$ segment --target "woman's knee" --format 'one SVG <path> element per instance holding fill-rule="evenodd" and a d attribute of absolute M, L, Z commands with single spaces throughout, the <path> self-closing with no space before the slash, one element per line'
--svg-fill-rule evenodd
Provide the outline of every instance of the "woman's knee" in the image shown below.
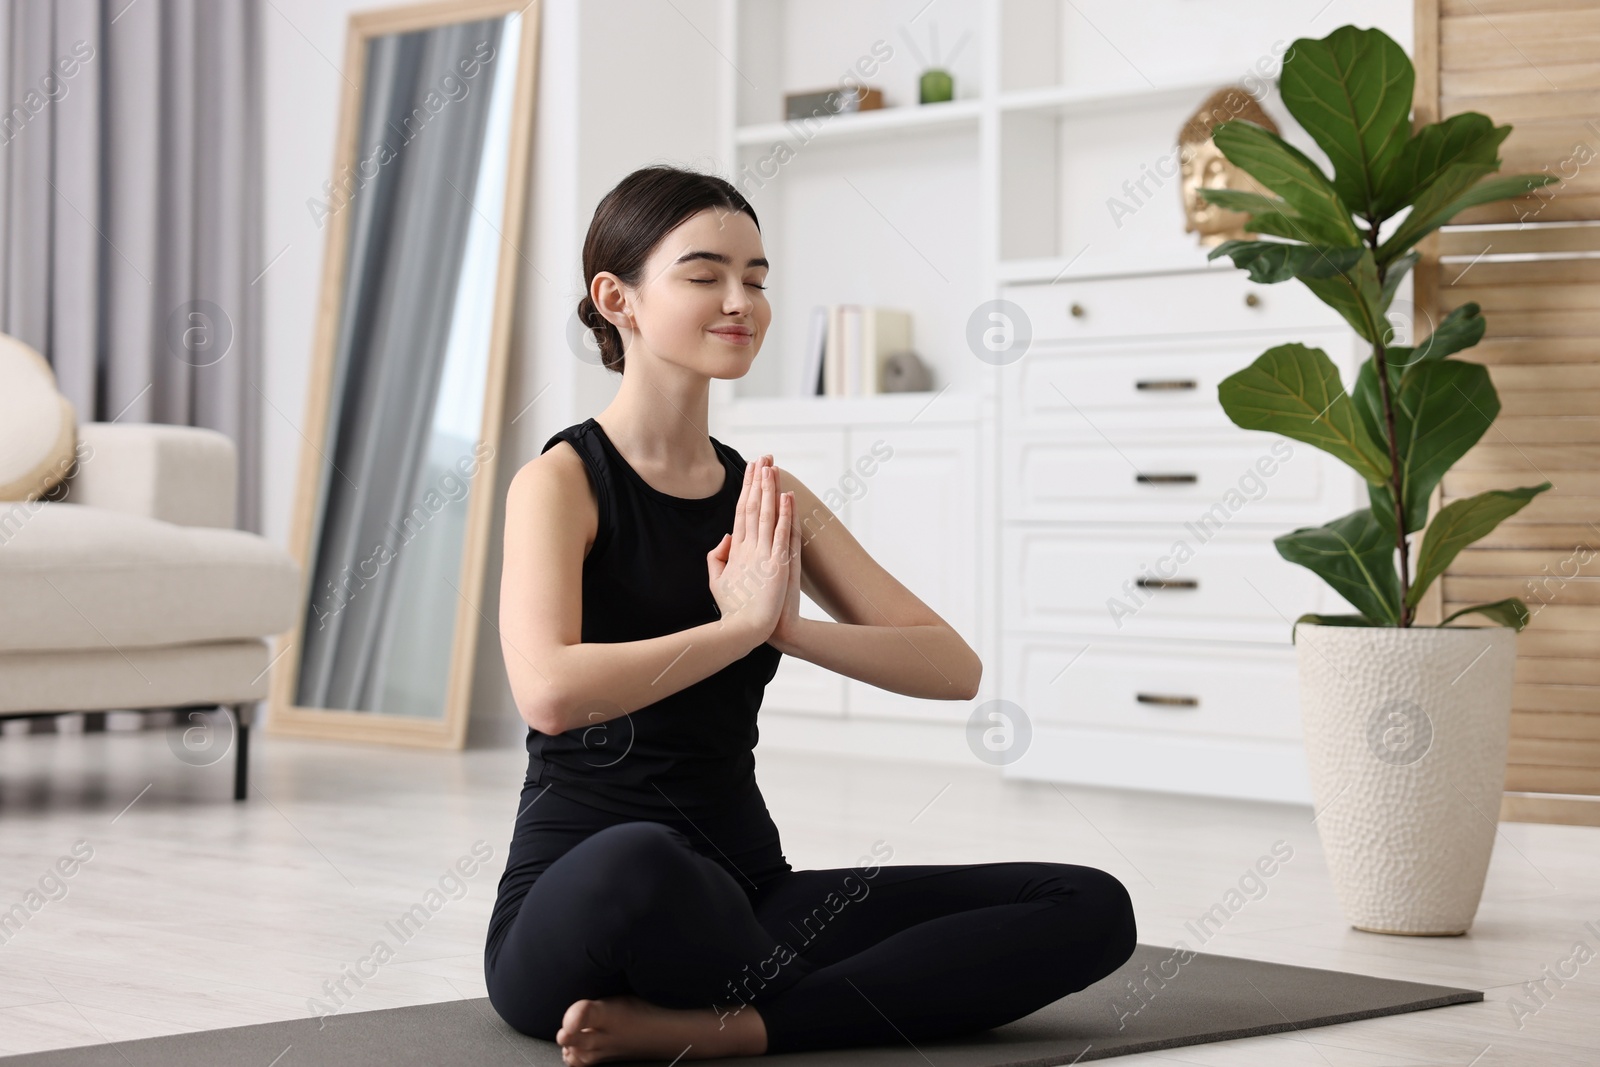
<path fill-rule="evenodd" d="M 1123 882 L 1115 876 L 1099 868 L 1085 867 L 1078 874 L 1079 890 L 1099 932 L 1104 954 L 1103 963 L 1106 973 L 1110 973 L 1127 961 L 1135 951 L 1137 939 L 1137 924 L 1131 895 Z"/>
<path fill-rule="evenodd" d="M 645 904 L 662 897 L 690 873 L 696 857 L 687 837 L 680 831 L 659 822 L 635 821 L 613 825 L 596 832 L 562 859 L 578 861 L 572 865 L 581 869 L 581 878 L 588 890 L 607 900 Z"/>
<path fill-rule="evenodd" d="M 541 947 L 507 944 L 502 947 L 507 950 L 492 960 L 486 956 L 484 974 L 487 995 L 493 1009 L 512 1028 L 527 1036 L 554 1042 L 568 1006 L 577 999 L 568 983 L 560 977 L 561 968 L 551 966 Z"/>
<path fill-rule="evenodd" d="M 1056 900 L 1061 906 L 1053 911 L 1059 920 L 1061 936 L 1079 952 L 1089 949 L 1097 952 L 1107 973 L 1113 971 L 1132 956 L 1136 946 L 1137 926 L 1131 896 L 1125 885 L 1115 876 L 1099 868 L 1070 864 L 1053 864 L 1054 875 L 1046 895 Z"/>
<path fill-rule="evenodd" d="M 642 820 L 614 824 L 594 832 L 580 844 L 605 851 L 633 855 L 648 855 L 672 851 L 688 843 L 687 837 L 680 831 L 663 823 Z"/>
<path fill-rule="evenodd" d="M 610 995 L 596 988 L 591 964 L 610 974 L 622 965 L 614 958 L 618 947 L 629 944 L 633 932 L 677 908 L 694 872 L 695 857 L 686 836 L 665 824 L 633 820 L 596 831 L 556 861 L 533 886 L 492 961 L 486 953 L 485 978 L 492 1006 L 511 1027 L 526 1035 L 552 1040 L 570 1003 L 580 998 Z M 555 951 L 574 962 L 567 968 L 548 958 Z"/>

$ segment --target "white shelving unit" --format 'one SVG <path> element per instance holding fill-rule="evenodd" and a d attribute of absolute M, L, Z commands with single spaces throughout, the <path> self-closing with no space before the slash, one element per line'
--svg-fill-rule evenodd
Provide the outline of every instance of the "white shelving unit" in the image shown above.
<path fill-rule="evenodd" d="M 1289 285 L 1258 288 L 1184 232 L 1176 135 L 1193 110 L 1217 87 L 1251 84 L 1286 138 L 1325 167 L 1328 161 L 1281 107 L 1272 78 L 1290 41 L 1348 22 L 1379 26 L 1407 46 L 1411 12 L 1362 0 L 1309 27 L 1304 13 L 1264 0 L 1237 0 L 1225 9 L 1175 0 L 984 0 L 934 6 L 923 0 L 721 0 L 721 170 L 756 207 L 769 257 L 774 326 L 750 375 L 713 385 L 714 421 L 738 448 L 781 453 L 812 488 L 843 485 L 876 440 L 896 454 L 834 508 L 871 553 L 974 643 L 987 667 L 977 701 L 914 701 L 785 661 L 765 708 L 805 718 L 806 728 L 779 728 L 782 742 L 881 753 L 885 747 L 969 762 L 967 718 L 995 698 L 1032 702 L 1037 750 L 1005 774 L 1287 800 L 1306 798 L 1295 706 L 1267 706 L 1294 692 L 1287 622 L 1262 618 L 1259 602 L 1209 632 L 1203 619 L 1152 609 L 1133 632 L 1104 633 L 1103 606 L 1066 603 L 1100 590 L 1074 573 L 1073 551 L 1111 567 L 1118 548 L 1155 546 L 1244 454 L 1265 451 L 1270 439 L 1232 428 L 1215 405 L 1214 381 L 1283 339 L 1321 345 L 1348 368 L 1353 336 L 1334 315 Z M 935 379 L 928 393 L 841 398 L 801 397 L 799 373 L 811 307 L 847 301 L 904 308 L 913 314 L 913 342 Z M 1359 487 L 1344 469 L 1299 455 L 1272 503 L 1235 517 L 1210 551 L 1208 589 L 1254 574 L 1291 599 L 1311 593 L 1271 550 L 1272 535 L 1361 506 Z M 1118 671 L 1148 669 L 1168 688 L 1192 668 L 1206 714 L 1184 722 L 1146 702 L 1129 711 L 1062 712 L 1037 677 L 1083 655 L 1085 697 L 1104 692 Z M 1195 459 L 1196 481 L 1177 495 L 1088 488 L 1120 449 Z M 1034 349 L 1003 366 L 968 342 L 970 328 L 997 297 L 1019 301 L 1034 316 Z M 784 93 L 840 87 L 850 77 L 884 92 L 884 109 L 805 123 L 780 121 Z M 1191 358 L 1210 395 L 1115 397 L 1133 367 L 1163 365 Z M 959 38 L 952 102 L 918 105 L 917 82 L 935 32 L 945 55 Z M 1087 318 L 1067 318 L 1068 290 L 1094 299 Z M 1258 289 L 1253 320 L 1233 305 L 1246 288 Z M 1218 313 L 1195 293 L 1226 290 Z M 1284 611 L 1328 610 L 1329 604 L 1285 603 Z"/>
<path fill-rule="evenodd" d="M 853 140 L 875 140 L 905 134 L 936 132 L 941 128 L 960 129 L 966 127 L 976 130 L 981 106 L 976 100 L 953 100 L 939 106 L 886 108 L 839 116 L 844 122 L 819 122 L 814 129 L 798 130 L 798 126 L 783 122 L 773 122 L 735 128 L 735 142 L 742 148 L 770 148 L 780 143 L 797 145 L 821 138 L 824 144 Z"/>

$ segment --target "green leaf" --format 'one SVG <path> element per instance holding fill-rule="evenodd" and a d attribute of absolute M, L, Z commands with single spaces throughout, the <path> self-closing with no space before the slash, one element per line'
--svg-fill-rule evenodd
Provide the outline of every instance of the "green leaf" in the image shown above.
<path fill-rule="evenodd" d="M 1361 242 L 1347 208 L 1326 176 L 1314 162 L 1281 138 L 1262 127 L 1242 119 L 1233 119 L 1218 124 L 1212 131 L 1213 141 L 1228 160 L 1254 177 L 1263 186 L 1282 197 L 1294 209 L 1296 237 L 1307 244 L 1346 248 Z"/>
<path fill-rule="evenodd" d="M 1388 267 L 1382 283 L 1378 311 L 1380 317 L 1386 315 L 1402 280 L 1420 258 L 1420 252 L 1412 252 L 1398 259 Z M 1393 335 L 1392 324 L 1385 334 L 1385 345 Z"/>
<path fill-rule="evenodd" d="M 1306 613 L 1297 618 L 1291 628 L 1291 644 L 1297 643 L 1296 629 L 1301 622 L 1327 626 L 1374 627 L 1381 625 L 1359 614 L 1325 615 L 1313 613 Z"/>
<path fill-rule="evenodd" d="M 1373 512 L 1375 518 L 1388 536 L 1393 540 L 1395 528 L 1395 512 L 1393 487 L 1389 482 L 1382 485 L 1369 484 L 1367 488 L 1370 508 Z M 1408 525 L 1408 536 L 1416 531 Z"/>
<path fill-rule="evenodd" d="M 1506 490 L 1493 490 L 1455 501 L 1442 508 L 1429 524 L 1418 558 L 1416 578 L 1407 595 L 1407 603 L 1416 606 L 1429 585 L 1442 573 L 1463 548 L 1486 535 L 1507 518 L 1521 509 L 1538 494 L 1551 488 L 1551 483 L 1547 481 L 1537 486 Z"/>
<path fill-rule="evenodd" d="M 1299 275 L 1302 282 L 1325 303 L 1337 310 L 1362 338 L 1376 343 L 1377 335 L 1389 327 L 1379 310 L 1381 295 L 1375 260 L 1369 249 L 1363 248 L 1353 264 L 1330 276 Z"/>
<path fill-rule="evenodd" d="M 1472 363 L 1422 360 L 1408 368 L 1388 363 L 1408 534 L 1418 532 L 1427 522 L 1429 496 L 1445 472 L 1487 431 L 1500 407 L 1486 368 Z M 1364 429 L 1379 443 L 1387 442 L 1381 398 L 1373 361 L 1364 361 L 1352 392 L 1352 402 Z M 1393 490 L 1386 484 L 1368 486 L 1371 509 L 1387 531 L 1394 531 Z M 1440 343 L 1439 351 L 1449 344 L 1456 327 Z M 1439 371 L 1422 369 L 1442 366 L 1449 369 Z"/>
<path fill-rule="evenodd" d="M 1414 67 L 1402 48 L 1380 30 L 1344 25 L 1319 40 L 1302 38 L 1294 41 L 1283 63 L 1279 86 L 1284 105 L 1327 155 L 1335 167 L 1334 187 L 1348 210 L 1367 218 L 1378 217 L 1379 187 L 1410 135 L 1409 115 L 1414 87 Z"/>
<path fill-rule="evenodd" d="M 1468 302 L 1451 310 L 1428 337 L 1415 347 L 1393 346 L 1387 350 L 1386 357 L 1391 367 L 1406 367 L 1416 363 L 1442 359 L 1477 344 L 1485 332 L 1487 322 L 1480 313 L 1479 304 Z"/>
<path fill-rule="evenodd" d="M 1500 403 L 1486 367 L 1480 364 L 1449 360 L 1418 363 L 1405 371 L 1394 399 L 1397 449 L 1401 466 L 1401 484 L 1408 532 L 1420 530 L 1427 522 L 1429 496 L 1446 471 L 1483 436 L 1500 410 Z"/>
<path fill-rule="evenodd" d="M 1408 346 L 1388 345 L 1385 349 L 1386 364 L 1393 372 L 1397 373 L 1402 371 L 1413 363 L 1418 361 L 1414 349 Z"/>
<path fill-rule="evenodd" d="M 1224 188 L 1200 187 L 1197 191 L 1202 199 L 1227 210 L 1250 213 L 1276 213 L 1293 214 L 1293 208 L 1284 200 L 1265 196 L 1254 192 Z"/>
<path fill-rule="evenodd" d="M 1464 210 L 1498 200 L 1514 198 L 1561 179 L 1555 174 L 1502 176 L 1480 181 L 1444 204 L 1438 201 L 1463 178 L 1473 181 L 1496 168 L 1497 164 L 1486 169 L 1481 164 L 1456 164 L 1447 169 L 1445 176 L 1423 193 L 1399 227 L 1378 249 L 1377 261 L 1386 263 L 1396 258 L 1422 238 Z M 1435 189 L 1445 186 L 1445 191 L 1435 195 Z"/>
<path fill-rule="evenodd" d="M 1297 216 L 1290 213 L 1276 212 L 1251 215 L 1244 225 L 1244 232 L 1258 235 L 1278 237 L 1299 242 L 1304 241 L 1307 230 L 1302 220 Z"/>
<path fill-rule="evenodd" d="M 1384 355 L 1396 383 L 1401 372 L 1413 364 L 1444 358 L 1477 344 L 1485 332 L 1486 320 L 1481 316 L 1478 304 L 1469 301 L 1452 310 L 1419 346 L 1388 346 Z M 1362 407 L 1363 380 L 1372 385 L 1376 384 L 1375 374 L 1369 372 L 1365 379 L 1358 378 L 1356 387 L 1352 394 L 1365 418 L 1365 411 Z"/>
<path fill-rule="evenodd" d="M 1248 270 L 1251 281 L 1265 284 L 1277 283 L 1296 277 L 1330 277 L 1357 264 L 1367 250 L 1358 247 L 1327 248 L 1273 241 L 1228 240 L 1220 244 L 1207 255 L 1208 260 L 1227 255 L 1236 267 Z"/>
<path fill-rule="evenodd" d="M 1500 601 L 1463 608 L 1446 617 L 1439 625 L 1443 627 L 1453 620 L 1466 614 L 1475 613 L 1483 615 L 1503 625 L 1520 631 L 1525 628 L 1531 616 L 1521 598 L 1514 597 Z"/>
<path fill-rule="evenodd" d="M 1280 536 L 1273 541 L 1282 558 L 1308 568 L 1321 577 L 1363 615 L 1383 625 L 1398 624 L 1400 598 L 1398 577 L 1395 567 L 1395 542 L 1374 519 L 1370 509 L 1362 509 L 1320 527 L 1306 527 Z"/>
<path fill-rule="evenodd" d="M 1380 446 L 1387 449 L 1388 438 L 1373 359 L 1367 359 L 1360 367 L 1352 394 L 1352 400 L 1363 427 Z M 1396 523 L 1393 484 L 1387 480 L 1381 484 L 1367 484 L 1369 505 L 1380 525 L 1392 535 Z M 1397 395 L 1404 368 L 1388 363 L 1392 397 Z"/>
<path fill-rule="evenodd" d="M 1475 112 L 1462 112 L 1437 123 L 1423 126 L 1407 141 L 1384 176 L 1377 206 L 1380 217 L 1387 218 L 1409 205 L 1444 176 L 1446 171 L 1455 164 L 1490 164 L 1490 172 L 1498 167 L 1498 147 L 1512 129 L 1508 126 L 1495 128 L 1488 116 Z"/>
<path fill-rule="evenodd" d="M 1465 195 L 1477 182 L 1499 169 L 1498 157 L 1487 160 L 1468 159 L 1454 162 L 1445 167 L 1438 177 L 1418 195 L 1409 212 L 1390 236 L 1378 249 L 1378 258 L 1382 263 L 1396 257 L 1427 233 L 1448 221 L 1448 208 L 1458 197 Z"/>
<path fill-rule="evenodd" d="M 1244 212 L 1249 216 L 1244 228 L 1247 233 L 1268 235 L 1300 240 L 1305 230 L 1305 225 L 1289 203 L 1279 198 L 1266 197 L 1257 193 L 1228 189 L 1202 188 L 1198 190 L 1201 198 L 1228 210 Z"/>
<path fill-rule="evenodd" d="M 1470 302 L 1452 311 L 1420 348 L 1390 345 L 1385 348 L 1385 362 L 1390 374 L 1391 395 L 1397 394 L 1401 375 L 1411 365 L 1433 359 L 1439 359 L 1477 343 L 1483 332 L 1485 322 L 1477 312 L 1477 305 Z M 1362 363 L 1352 395 L 1363 421 L 1376 440 L 1385 441 L 1381 401 L 1373 358 Z"/>
<path fill-rule="evenodd" d="M 1373 439 L 1386 447 L 1387 434 L 1377 376 L 1373 360 L 1369 358 L 1363 362 L 1358 372 L 1356 382 L 1351 394 L 1353 402 L 1364 427 Z M 1398 394 L 1400 381 L 1405 369 L 1392 363 L 1387 363 L 1392 397 Z M 1374 502 L 1375 509 L 1379 506 Z"/>
<path fill-rule="evenodd" d="M 1232 421 L 1243 428 L 1268 431 L 1319 447 L 1351 466 L 1369 482 L 1381 482 L 1392 474 L 1387 455 L 1362 427 L 1340 378 L 1337 368 L 1323 351 L 1292 342 L 1269 349 L 1247 367 L 1224 379 L 1218 386 L 1218 400 Z"/>

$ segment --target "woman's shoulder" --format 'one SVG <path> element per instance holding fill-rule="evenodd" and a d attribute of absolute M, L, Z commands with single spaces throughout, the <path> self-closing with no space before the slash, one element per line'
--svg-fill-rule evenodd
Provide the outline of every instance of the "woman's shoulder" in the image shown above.
<path fill-rule="evenodd" d="M 602 540 L 602 511 L 605 506 L 584 461 L 570 441 L 558 440 L 544 451 L 527 461 L 513 476 L 507 491 L 506 510 L 508 523 L 535 521 L 534 516 L 560 516 L 559 526 L 581 532 L 585 546 L 584 557 L 588 558 Z M 571 519 L 574 515 L 579 517 L 575 524 Z"/>
<path fill-rule="evenodd" d="M 575 447 L 589 435 L 593 424 L 593 420 L 587 419 L 581 422 L 570 425 L 555 432 L 547 439 L 540 451 L 541 455 L 552 450 L 562 442 L 567 442 Z"/>
<path fill-rule="evenodd" d="M 591 500 L 591 490 L 588 463 L 580 450 L 584 447 L 583 432 L 586 424 L 581 423 L 566 428 L 551 436 L 538 454 L 523 464 L 512 478 L 510 492 L 535 495 L 550 503 L 575 506 Z"/>

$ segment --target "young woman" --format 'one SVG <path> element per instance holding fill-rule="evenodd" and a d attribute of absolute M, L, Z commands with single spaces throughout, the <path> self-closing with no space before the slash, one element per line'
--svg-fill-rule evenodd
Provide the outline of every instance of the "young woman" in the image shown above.
<path fill-rule="evenodd" d="M 528 729 L 529 768 L 487 937 L 484 972 L 492 1005 L 518 1031 L 559 1042 L 567 1065 L 626 1058 L 700 1058 L 930 1040 L 1007 1024 L 1108 975 L 1132 956 L 1136 931 L 1129 895 L 1117 878 L 1092 867 L 1050 862 L 861 866 L 794 871 L 754 778 L 757 709 L 784 653 L 892 691 L 966 701 L 976 695 L 983 665 L 956 631 L 881 567 L 807 487 L 764 455 L 751 462 L 708 434 L 708 380 L 744 376 L 761 348 L 772 315 L 764 289 L 768 269 L 755 212 L 730 183 L 676 167 L 648 167 L 626 176 L 598 205 L 582 251 L 588 291 L 577 312 L 599 341 L 604 365 L 624 376 L 617 397 L 597 416 L 558 432 L 513 478 L 507 500 L 500 623 L 509 683 Z M 804 619 L 797 612 L 802 590 L 837 622 Z"/>

